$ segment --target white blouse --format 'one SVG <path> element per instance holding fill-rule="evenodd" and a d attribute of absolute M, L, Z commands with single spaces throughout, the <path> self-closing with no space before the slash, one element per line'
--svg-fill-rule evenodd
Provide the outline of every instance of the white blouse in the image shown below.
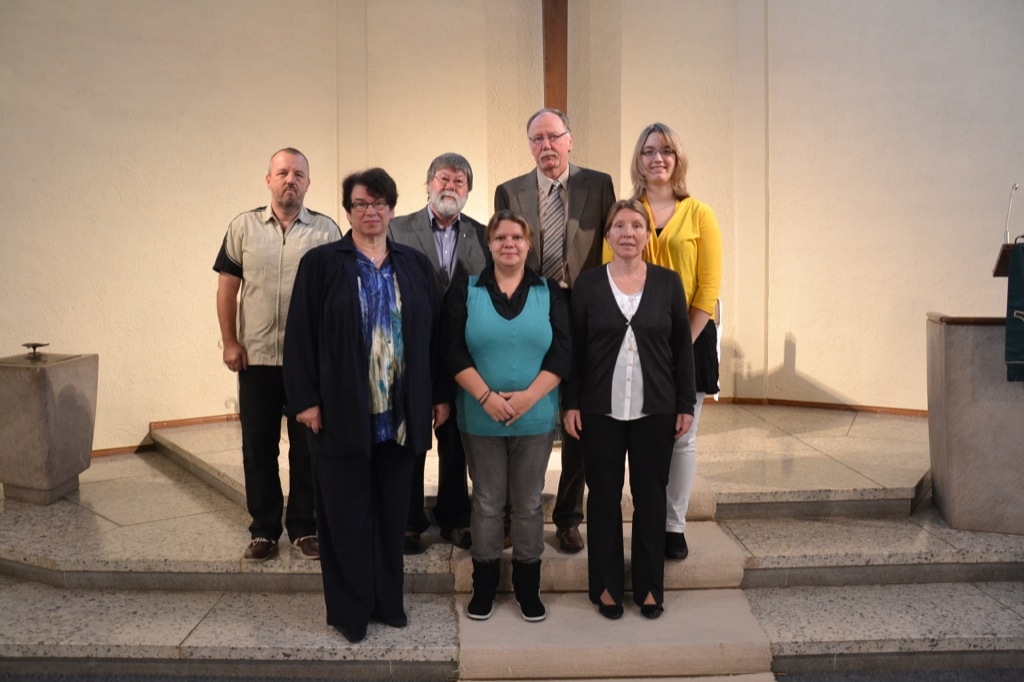
<path fill-rule="evenodd" d="M 638 419 L 645 416 L 642 411 L 643 403 L 643 378 L 635 335 L 632 328 L 628 326 L 616 360 L 613 375 L 611 393 L 611 411 L 607 416 L 617 420 L 625 421 Z M 621 292 L 616 285 L 609 269 L 605 267 L 613 294 L 620 311 L 629 323 L 636 311 L 641 299 L 643 291 L 628 295 Z"/>

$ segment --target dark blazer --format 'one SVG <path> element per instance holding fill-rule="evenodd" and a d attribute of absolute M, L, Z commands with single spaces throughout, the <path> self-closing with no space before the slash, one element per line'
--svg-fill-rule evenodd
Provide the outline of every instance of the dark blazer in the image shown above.
<path fill-rule="evenodd" d="M 372 446 L 369 407 L 369 353 L 364 344 L 355 248 L 350 232 L 342 240 L 312 249 L 300 261 L 293 290 L 285 334 L 283 372 L 289 413 L 293 415 L 314 406 L 320 406 L 323 427 L 317 435 L 308 431 L 311 455 L 325 457 L 368 457 Z M 400 296 L 406 371 L 399 394 L 404 396 L 409 448 L 415 453 L 425 452 L 431 448 L 432 405 L 449 401 L 440 391 L 439 334 L 440 297 L 429 260 L 416 249 L 389 241 L 390 261 L 397 279 Z"/>
<path fill-rule="evenodd" d="M 605 173 L 575 166 L 570 163 L 567 187 L 569 203 L 566 239 L 569 285 L 573 286 L 580 273 L 601 263 L 602 258 L 603 228 L 608 211 L 615 201 L 614 187 L 610 176 Z M 495 190 L 494 205 L 495 211 L 511 209 L 523 215 L 533 230 L 533 248 L 529 251 L 526 266 L 540 272 L 539 243 L 540 218 L 536 168 L 528 173 L 501 184 Z"/>
<path fill-rule="evenodd" d="M 584 413 L 608 414 L 611 410 L 611 388 L 616 359 L 628 327 L 632 328 L 636 338 L 643 380 L 644 397 L 642 410 L 646 414 L 693 414 L 696 399 L 694 383 L 694 362 L 685 294 L 678 274 L 668 269 L 649 264 L 642 298 L 631 322 L 627 322 L 616 303 L 605 267 L 589 270 L 581 275 L 574 288 L 571 302 L 573 329 L 573 365 L 569 381 L 563 384 L 563 401 L 565 409 L 578 409 Z"/>
<path fill-rule="evenodd" d="M 443 294 L 448 289 L 441 274 L 441 268 L 428 211 L 426 207 L 418 212 L 395 218 L 389 224 L 389 237 L 396 243 L 411 246 L 427 256 L 434 270 L 439 291 Z M 488 263 L 489 254 L 484 237 L 485 226 L 467 215 L 460 214 L 459 233 L 457 245 L 456 262 L 451 279 L 448 284 L 460 277 L 479 274 Z"/>

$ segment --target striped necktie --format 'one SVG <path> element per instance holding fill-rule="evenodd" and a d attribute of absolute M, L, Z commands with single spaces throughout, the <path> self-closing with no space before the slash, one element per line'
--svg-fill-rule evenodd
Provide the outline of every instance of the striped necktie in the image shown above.
<path fill-rule="evenodd" d="M 560 183 L 555 182 L 552 186 L 543 209 L 541 219 L 541 244 L 542 250 L 541 269 L 543 275 L 556 282 L 560 282 L 563 277 L 563 266 L 565 223 L 564 208 L 560 193 Z"/>

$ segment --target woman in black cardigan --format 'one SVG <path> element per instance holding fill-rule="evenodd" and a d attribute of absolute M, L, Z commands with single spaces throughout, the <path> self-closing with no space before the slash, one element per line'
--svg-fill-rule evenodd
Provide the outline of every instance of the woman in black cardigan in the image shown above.
<path fill-rule="evenodd" d="M 605 618 L 621 618 L 625 579 L 621 500 L 627 456 L 634 505 L 631 562 L 633 600 L 646 618 L 657 618 L 663 611 L 666 489 L 674 440 L 682 436 L 692 423 L 695 400 L 693 353 L 685 295 L 678 275 L 670 270 L 644 262 L 641 257 L 650 230 L 648 214 L 639 202 L 623 199 L 612 206 L 604 231 L 614 257 L 607 266 L 588 270 L 578 277 L 572 295 L 573 368 L 564 390 L 564 427 L 569 436 L 581 439 L 589 495 L 587 504 L 589 597 Z"/>

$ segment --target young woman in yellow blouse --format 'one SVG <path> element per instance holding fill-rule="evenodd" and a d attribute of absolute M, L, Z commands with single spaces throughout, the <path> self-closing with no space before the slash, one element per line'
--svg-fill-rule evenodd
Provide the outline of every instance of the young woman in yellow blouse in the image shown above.
<path fill-rule="evenodd" d="M 684 532 L 685 518 L 696 469 L 696 436 L 702 402 L 706 394 L 718 394 L 718 342 L 714 315 L 720 292 L 722 265 L 722 247 L 720 230 L 712 209 L 689 195 L 686 186 L 687 161 L 676 133 L 665 124 L 655 123 L 644 128 L 637 141 L 631 166 L 634 198 L 639 199 L 649 214 L 654 229 L 644 253 L 644 259 L 675 271 L 681 277 L 687 300 L 693 345 L 697 399 L 693 424 L 687 433 L 675 443 L 667 492 L 666 558 L 684 560 L 688 554 Z"/>

